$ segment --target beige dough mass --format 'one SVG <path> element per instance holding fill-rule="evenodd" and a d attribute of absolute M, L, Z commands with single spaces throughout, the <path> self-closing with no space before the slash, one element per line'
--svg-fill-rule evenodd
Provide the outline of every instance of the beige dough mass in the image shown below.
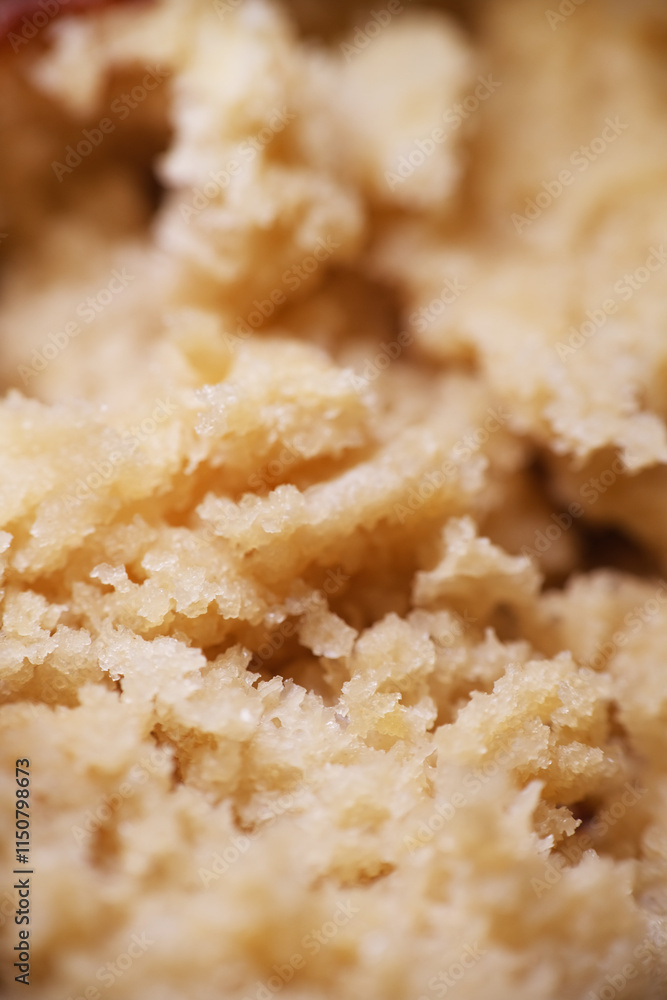
<path fill-rule="evenodd" d="M 425 7 L 396 0 L 370 8 L 293 0 L 154 0 L 59 17 L 0 58 L 0 708 L 1 792 L 0 949 L 8 996 L 28 995 L 13 979 L 15 759 L 31 759 L 32 1000 L 439 1000 L 659 1000 L 667 994 L 667 246 L 667 9 L 662 2 L 494 0 Z"/>

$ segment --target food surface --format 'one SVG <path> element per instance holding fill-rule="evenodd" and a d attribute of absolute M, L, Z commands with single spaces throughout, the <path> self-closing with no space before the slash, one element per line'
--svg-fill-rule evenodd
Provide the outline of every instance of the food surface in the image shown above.
<path fill-rule="evenodd" d="M 667 10 L 662 0 L 500 0 L 426 5 L 394 0 L 375 6 L 301 0 L 150 0 L 73 9 L 48 0 L 13 11 L 0 57 L 0 779 L 0 944 L 2 995 L 48 1000 L 479 1000 L 657 1000 L 667 997 Z"/>

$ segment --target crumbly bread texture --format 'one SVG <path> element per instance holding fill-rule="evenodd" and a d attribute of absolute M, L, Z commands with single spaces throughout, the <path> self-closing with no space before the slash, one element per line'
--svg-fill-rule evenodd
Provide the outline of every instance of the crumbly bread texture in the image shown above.
<path fill-rule="evenodd" d="M 479 1000 L 658 1000 L 667 996 L 667 501 L 667 21 L 663 2 L 504 0 L 425 8 L 396 0 L 378 7 L 257 0 L 155 0 L 56 18 L 29 38 L 14 33 L 0 59 L 0 550 L 1 952 L 5 996 L 25 996 L 15 975 L 15 760 L 30 759 L 31 996 L 40 1000 L 289 1000 Z"/>

